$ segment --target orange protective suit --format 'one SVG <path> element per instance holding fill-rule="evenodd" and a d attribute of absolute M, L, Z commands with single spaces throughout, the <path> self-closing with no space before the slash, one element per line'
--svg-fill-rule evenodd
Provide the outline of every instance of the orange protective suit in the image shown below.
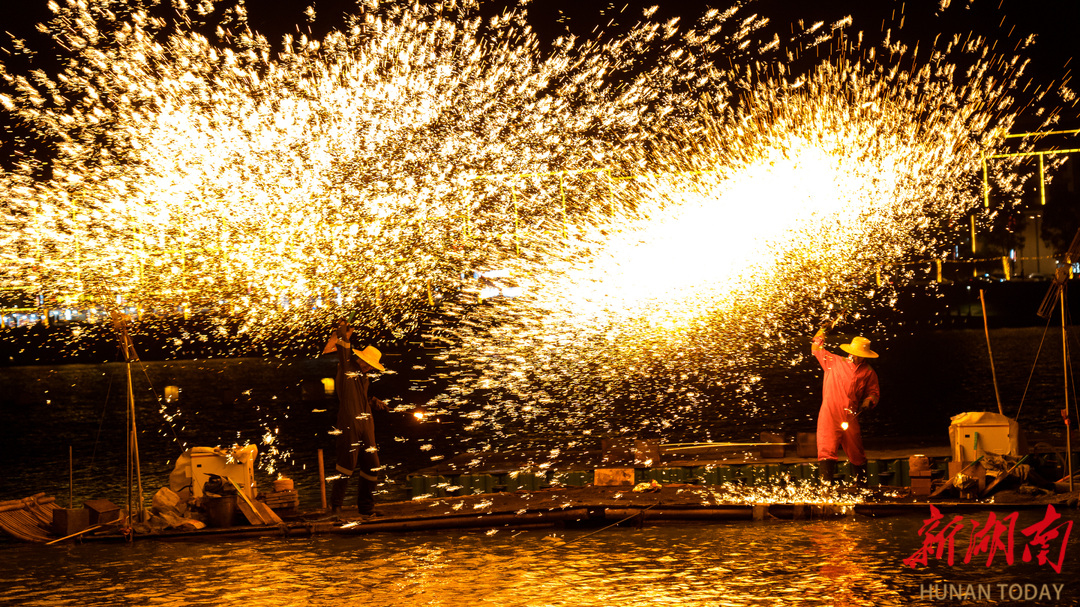
<path fill-rule="evenodd" d="M 831 353 L 823 348 L 824 335 L 820 332 L 813 339 L 812 352 L 819 362 L 824 371 L 822 404 L 819 413 L 817 427 L 817 448 L 819 460 L 836 460 L 837 447 L 842 447 L 852 465 L 861 466 L 867 463 L 862 443 L 860 427 L 856 416 L 864 400 L 869 399 L 874 407 L 881 397 L 877 374 L 863 358 L 853 357 L 854 360 Z M 842 422 L 847 422 L 847 428 L 843 429 Z"/>

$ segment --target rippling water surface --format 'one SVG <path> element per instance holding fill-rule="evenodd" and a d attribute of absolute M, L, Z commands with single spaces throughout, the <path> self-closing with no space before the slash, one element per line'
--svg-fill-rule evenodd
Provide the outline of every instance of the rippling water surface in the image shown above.
<path fill-rule="evenodd" d="M 992 584 L 996 596 L 998 583 L 1064 584 L 1061 604 L 1075 604 L 1080 597 L 1075 558 L 1067 559 L 1062 574 L 1018 558 L 1010 567 L 999 556 L 989 569 L 984 562 L 963 564 L 963 546 L 953 566 L 931 560 L 928 568 L 910 569 L 901 562 L 919 548 L 921 516 L 874 519 L 862 517 L 825 521 L 783 521 L 589 530 L 548 529 L 370 535 L 211 542 L 138 542 L 131 544 L 76 544 L 59 547 L 20 544 L 0 547 L 0 569 L 8 575 L 0 596 L 22 605 L 187 605 L 192 604 L 409 606 L 413 605 L 574 606 L 645 605 L 938 605 L 926 595 L 931 584 Z M 1023 522 L 1041 519 L 1041 512 L 1022 512 Z"/>

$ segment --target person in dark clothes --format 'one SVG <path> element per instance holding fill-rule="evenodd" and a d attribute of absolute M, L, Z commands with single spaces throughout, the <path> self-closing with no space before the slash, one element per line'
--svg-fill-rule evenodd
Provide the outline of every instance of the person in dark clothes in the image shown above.
<path fill-rule="evenodd" d="M 336 515 L 340 514 L 351 477 L 355 474 L 360 479 L 357 504 L 359 514 L 363 516 L 375 515 L 374 490 L 377 484 L 377 472 L 380 466 L 376 444 L 373 409 L 386 410 L 386 405 L 382 400 L 370 398 L 368 394 L 369 380 L 367 373 L 373 370 L 385 371 L 385 367 L 380 363 L 381 351 L 370 345 L 358 351 L 352 348 L 353 329 L 342 319 L 324 349 L 323 354 L 336 352 L 338 359 L 337 374 L 335 383 L 339 404 L 337 420 L 338 435 L 336 446 L 336 470 L 341 476 L 333 481 L 331 493 L 332 512 Z"/>

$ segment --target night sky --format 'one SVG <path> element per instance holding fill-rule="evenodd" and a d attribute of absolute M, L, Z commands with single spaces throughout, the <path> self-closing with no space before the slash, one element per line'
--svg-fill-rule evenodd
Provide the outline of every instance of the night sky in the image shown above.
<path fill-rule="evenodd" d="M 903 35 L 906 39 L 930 39 L 941 31 L 1013 32 L 1013 40 L 1030 33 L 1038 34 L 1038 43 L 1031 55 L 1039 71 L 1062 74 L 1068 69 L 1065 65 L 1076 52 L 1075 26 L 1080 20 L 1080 4 L 1072 0 L 952 0 L 945 11 L 938 10 L 941 1 L 863 0 L 824 0 L 817 2 L 794 2 L 790 0 L 760 0 L 746 4 L 744 15 L 754 11 L 769 18 L 772 26 L 780 30 L 788 30 L 800 19 L 808 24 L 817 21 L 832 23 L 850 14 L 854 19 L 850 32 L 863 31 L 870 40 L 885 27 L 894 26 L 904 14 Z M 612 2 L 601 0 L 535 0 L 528 8 L 534 26 L 542 35 L 551 36 L 568 30 L 577 35 L 586 35 L 598 25 L 629 23 L 636 19 L 643 8 L 658 4 L 660 17 L 678 16 L 691 21 L 710 8 L 727 9 L 732 3 L 685 0 L 662 2 L 635 0 Z M 340 18 L 357 4 L 355 0 L 253 0 L 247 4 L 251 25 L 272 40 L 279 40 L 281 35 L 299 30 L 319 35 L 341 22 Z M 46 0 L 29 0 L 11 3 L 4 9 L 2 29 L 23 37 L 32 31 L 33 24 L 49 17 Z M 486 10 L 497 11 L 511 3 L 502 0 L 482 2 Z M 314 24 L 308 23 L 303 11 L 309 6 L 314 7 L 317 16 Z"/>
<path fill-rule="evenodd" d="M 1040 83 L 1069 81 L 1076 49 L 1075 25 L 1080 22 L 1080 3 L 1073 0 L 1045 0 L 1035 3 L 1025 0 L 951 0 L 946 10 L 939 10 L 941 1 L 921 0 L 832 0 L 816 2 L 794 2 L 790 0 L 764 0 L 748 3 L 739 14 L 748 15 L 755 11 L 771 19 L 768 30 L 760 33 L 760 38 L 771 39 L 774 30 L 786 34 L 817 21 L 831 24 L 850 14 L 854 22 L 846 29 L 852 38 L 862 31 L 866 42 L 881 42 L 883 29 L 892 29 L 892 37 L 912 44 L 932 42 L 939 33 L 981 33 L 999 41 L 998 51 L 1008 55 L 1019 40 L 1036 33 L 1036 45 L 1024 53 L 1033 60 L 1028 73 Z M 694 21 L 711 7 L 724 10 L 732 4 L 691 0 L 656 2 L 637 0 L 610 2 L 602 0 L 535 0 L 528 9 L 532 25 L 545 40 L 566 32 L 587 38 L 599 26 L 616 35 L 620 28 L 637 20 L 643 8 L 659 4 L 658 17 L 681 17 L 685 23 Z M 249 20 L 253 28 L 277 44 L 285 34 L 306 33 L 316 38 L 342 23 L 342 16 L 357 4 L 354 0 L 255 0 L 248 3 Z M 30 40 L 32 48 L 45 50 L 45 42 L 33 30 L 33 24 L 50 17 L 46 0 L 31 0 L 13 3 L 4 10 L 2 30 Z M 482 3 L 483 11 L 496 12 L 511 3 L 502 0 Z M 1080 115 L 1080 109 L 1071 106 L 1062 115 L 1070 122 Z M 5 35 L 0 40 L 4 61 L 8 61 L 9 38 Z M 311 24 L 303 13 L 308 6 L 314 6 L 317 18 Z M 38 60 L 48 57 L 47 51 Z"/>

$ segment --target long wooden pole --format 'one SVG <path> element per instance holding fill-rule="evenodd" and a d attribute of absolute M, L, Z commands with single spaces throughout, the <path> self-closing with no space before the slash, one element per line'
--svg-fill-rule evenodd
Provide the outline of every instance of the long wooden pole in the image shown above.
<path fill-rule="evenodd" d="M 93 531 L 104 527 L 111 524 L 115 524 L 115 522 L 111 522 L 109 523 L 104 523 L 96 525 L 72 534 L 48 542 L 44 545 L 50 545 Z"/>
<path fill-rule="evenodd" d="M 131 383 L 130 362 L 127 366 L 128 400 L 128 405 L 126 408 L 126 453 L 127 509 L 127 516 L 129 523 L 132 518 L 132 488 L 133 484 L 132 479 L 132 439 L 133 433 L 131 432 L 133 407 L 130 406 Z M 127 356 L 126 343 L 124 343 L 125 357 Z"/>
<path fill-rule="evenodd" d="M 123 349 L 126 365 L 127 395 L 127 484 L 127 509 L 129 521 L 133 518 L 133 485 L 138 484 L 138 506 L 139 514 L 137 518 L 140 522 L 145 520 L 143 508 L 143 492 L 137 442 L 137 429 L 131 367 L 131 363 L 139 360 L 126 325 L 126 319 L 118 311 L 110 309 L 110 313 L 115 331 Z"/>
<path fill-rule="evenodd" d="M 326 510 L 327 504 L 324 464 L 323 455 L 323 450 L 318 448 L 318 470 L 321 501 L 321 506 L 323 510 Z"/>
<path fill-rule="evenodd" d="M 71 445 L 69 445 L 69 508 L 72 509 L 74 508 L 73 503 L 73 450 Z"/>
<path fill-rule="evenodd" d="M 137 429 L 130 359 L 127 364 L 127 381 L 128 401 L 130 409 L 131 455 L 133 461 L 135 480 L 137 484 L 138 498 L 138 515 L 135 519 L 141 522 L 144 522 L 143 503 L 143 490 L 141 482 L 141 475 L 139 453 L 137 441 Z"/>
<path fill-rule="evenodd" d="M 1074 491 L 1074 485 L 1072 461 L 1073 457 L 1071 448 L 1070 413 L 1068 378 L 1069 365 L 1067 339 L 1066 324 L 1065 291 L 1065 285 L 1063 285 L 1059 291 L 1062 325 L 1063 361 L 1065 394 L 1064 401 L 1065 404 L 1064 415 L 1066 434 L 1066 458 L 1070 492 Z"/>
<path fill-rule="evenodd" d="M 999 414 L 1004 415 L 998 388 L 998 384 L 996 380 L 996 373 L 988 329 L 988 323 L 984 296 L 984 292 L 981 288 L 979 293 L 982 310 L 982 314 L 984 322 L 984 330 L 986 338 L 991 369 L 992 374 L 992 378 L 997 405 L 999 410 Z"/>

